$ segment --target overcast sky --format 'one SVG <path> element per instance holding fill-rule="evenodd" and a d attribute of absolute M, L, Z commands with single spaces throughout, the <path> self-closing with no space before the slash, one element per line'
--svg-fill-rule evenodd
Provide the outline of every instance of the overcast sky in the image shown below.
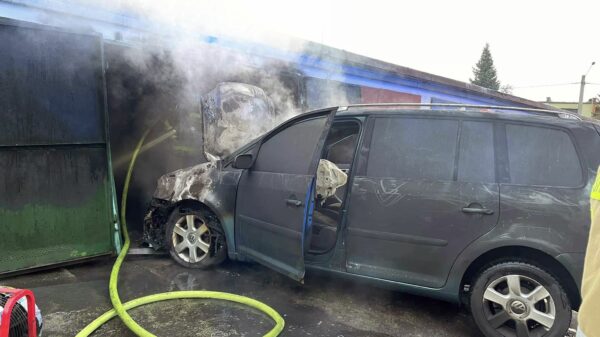
<path fill-rule="evenodd" d="M 587 86 L 584 98 L 588 99 L 600 93 L 600 0 L 543 1 L 513 0 L 494 1 L 472 0 L 434 1 L 428 0 L 406 1 L 389 1 L 375 0 L 353 1 L 304 0 L 300 1 L 267 0 L 206 1 L 196 17 L 205 23 L 247 32 L 268 32 L 299 37 L 412 68 L 463 81 L 468 80 L 486 42 L 490 44 L 499 79 L 503 83 L 515 87 L 513 94 L 535 100 L 544 100 L 548 95 L 555 101 L 578 101 L 579 84 L 566 84 L 578 82 L 593 60 L 599 62 L 589 73 L 588 81 L 594 83 Z"/>

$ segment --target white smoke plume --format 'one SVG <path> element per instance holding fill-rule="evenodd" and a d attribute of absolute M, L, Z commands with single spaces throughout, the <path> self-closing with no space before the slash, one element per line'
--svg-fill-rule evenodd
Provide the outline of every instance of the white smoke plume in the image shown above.
<path fill-rule="evenodd" d="M 58 10 L 39 19 L 46 24 L 87 32 L 95 30 L 94 18 L 110 15 L 110 20 L 119 22 L 119 18 L 114 18 L 115 13 L 122 13 L 128 18 L 123 25 L 113 25 L 114 31 L 96 31 L 102 33 L 105 41 L 106 77 L 111 128 L 110 133 L 113 158 L 127 158 L 144 130 L 153 127 L 149 140 L 155 139 L 172 127 L 176 130 L 176 139 L 149 150 L 140 157 L 131 191 L 133 198 L 128 209 L 140 218 L 155 189 L 157 179 L 165 173 L 207 161 L 202 152 L 204 148 L 215 149 L 217 155 L 225 155 L 305 109 L 348 103 L 344 92 L 335 86 L 317 89 L 329 93 L 328 102 L 315 106 L 306 103 L 305 79 L 292 64 L 266 56 L 272 48 L 283 52 L 300 54 L 306 50 L 306 42 L 262 30 L 234 8 L 225 16 L 215 16 L 214 2 L 184 0 L 172 1 L 144 0 L 57 0 L 54 4 Z M 232 118 L 244 114 L 232 114 L 208 125 L 215 133 L 207 132 L 201 104 L 203 96 L 211 93 L 224 83 L 245 83 L 260 87 L 273 103 L 275 113 L 256 113 L 256 118 Z M 117 189 L 121 188 L 125 168 L 115 166 L 115 177 Z M 61 5 L 65 12 L 81 11 L 81 15 L 60 15 Z M 210 37 L 216 37 L 216 43 L 208 43 Z M 131 22 L 136 27 L 127 27 Z M 133 223 L 142 221 L 134 218 Z"/>
<path fill-rule="evenodd" d="M 138 127 L 146 127 L 167 114 L 178 114 L 179 127 L 188 128 L 188 132 L 202 132 L 202 119 L 197 116 L 201 97 L 217 87 L 222 82 L 237 82 L 255 85 L 264 90 L 274 103 L 277 112 L 271 120 L 264 120 L 259 113 L 255 121 L 241 120 L 244 124 L 255 123 L 253 130 L 264 133 L 284 120 L 303 110 L 295 96 L 299 94 L 283 82 L 279 73 L 288 66 L 277 60 L 257 56 L 272 48 L 288 52 L 303 52 L 306 42 L 265 31 L 253 24 L 232 6 L 230 14 L 218 15 L 224 5 L 209 1 L 180 0 L 176 1 L 136 0 L 79 0 L 67 1 L 56 1 L 57 8 L 69 7 L 67 11 L 80 11 L 82 16 L 90 17 L 122 13 L 126 24 L 118 28 L 113 37 L 105 33 L 105 39 L 121 39 L 130 46 L 122 52 L 119 63 L 126 62 L 126 69 L 137 74 L 139 85 L 148 84 L 154 88 L 148 95 L 142 94 L 141 102 L 132 114 L 145 119 Z M 48 24 L 86 31 L 93 30 L 92 25 L 84 21 L 73 19 L 69 16 L 50 15 L 41 19 Z M 131 80 L 125 89 L 122 81 L 109 82 L 109 96 L 126 99 L 131 93 Z M 223 144 L 240 145 L 242 137 L 247 141 L 257 136 L 255 131 L 251 137 L 244 137 L 230 130 L 222 136 L 230 135 L 233 139 L 221 139 Z M 209 44 L 206 39 L 216 38 L 217 43 Z M 236 129 L 244 129 L 235 126 L 231 119 L 227 123 Z M 223 154 L 235 150 L 228 146 Z M 108 67 L 114 66 L 109 59 Z M 226 44 L 237 44 L 233 48 Z M 126 27 L 130 24 L 137 27 Z"/>

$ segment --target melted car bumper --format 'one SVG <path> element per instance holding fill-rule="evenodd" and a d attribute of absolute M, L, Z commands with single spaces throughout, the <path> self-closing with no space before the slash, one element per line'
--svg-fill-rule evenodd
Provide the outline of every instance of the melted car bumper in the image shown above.
<path fill-rule="evenodd" d="M 153 249 L 162 249 L 165 245 L 165 227 L 172 209 L 173 205 L 171 202 L 157 198 L 153 198 L 144 219 L 144 229 L 143 238 L 144 242 L 150 244 Z"/>

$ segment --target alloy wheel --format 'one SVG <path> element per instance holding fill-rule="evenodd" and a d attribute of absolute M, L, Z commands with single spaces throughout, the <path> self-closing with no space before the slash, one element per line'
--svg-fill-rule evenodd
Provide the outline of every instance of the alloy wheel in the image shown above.
<path fill-rule="evenodd" d="M 196 263 L 201 261 L 208 256 L 211 243 L 211 235 L 210 230 L 204 221 L 199 217 L 193 214 L 189 214 L 179 218 L 173 227 L 172 240 L 175 253 L 183 260 L 189 263 Z"/>
<path fill-rule="evenodd" d="M 507 275 L 499 278 L 490 283 L 483 294 L 484 313 L 489 324 L 503 336 L 510 337 L 542 337 L 553 327 L 556 317 L 555 302 L 548 290 L 534 279 L 521 275 Z"/>

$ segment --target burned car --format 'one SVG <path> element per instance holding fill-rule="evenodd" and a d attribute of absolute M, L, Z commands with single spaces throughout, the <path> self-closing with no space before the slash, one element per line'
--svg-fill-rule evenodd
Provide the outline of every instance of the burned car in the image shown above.
<path fill-rule="evenodd" d="M 320 110 L 293 118 L 225 158 L 168 174 L 160 178 L 145 224 L 145 240 L 157 249 L 167 249 L 177 262 L 191 268 L 206 268 L 227 259 L 255 261 L 302 282 L 306 268 L 318 269 L 422 295 L 468 305 L 478 326 L 486 336 L 564 336 L 570 324 L 572 310 L 580 305 L 580 284 L 590 219 L 589 194 L 600 159 L 600 125 L 568 113 L 514 108 L 453 107 L 430 109 L 372 105 Z"/>
<path fill-rule="evenodd" d="M 247 135 L 254 135 L 253 138 L 275 127 L 274 123 L 281 120 L 273 101 L 260 87 L 244 83 L 232 82 L 224 82 L 218 84 L 214 89 L 202 96 L 201 108 L 204 121 L 203 124 L 204 150 L 210 154 L 220 156 L 230 154 L 231 150 L 238 149 L 248 142 Z M 257 120 L 262 122 L 256 124 Z"/>

